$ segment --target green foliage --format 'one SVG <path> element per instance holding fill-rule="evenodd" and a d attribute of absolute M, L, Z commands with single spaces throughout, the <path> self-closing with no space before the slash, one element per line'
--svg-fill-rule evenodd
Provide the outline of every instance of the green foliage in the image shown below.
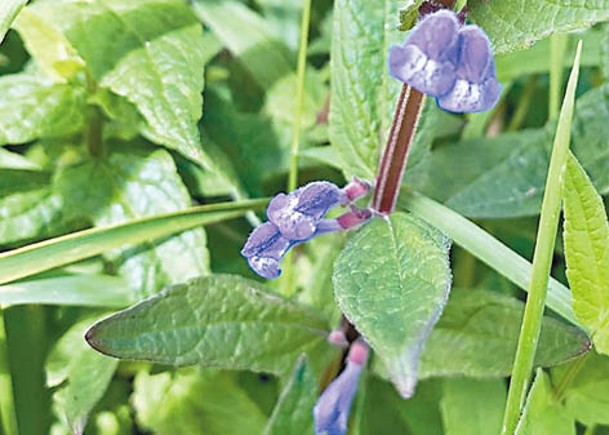
<path fill-rule="evenodd" d="M 336 261 L 333 279 L 337 302 L 346 316 L 366 339 L 384 363 L 392 380 L 402 396 L 409 397 L 413 395 L 418 375 L 418 361 L 425 342 L 440 314 L 447 299 L 451 281 L 448 259 L 449 243 L 445 236 L 424 222 L 402 213 L 396 213 L 386 220 L 378 219 L 361 229 L 349 242 Z"/>
<path fill-rule="evenodd" d="M 211 275 L 168 288 L 157 296 L 97 323 L 87 333 L 88 342 L 101 352 L 117 357 L 150 361 L 178 366 L 197 364 L 204 366 L 282 373 L 301 352 L 310 351 L 324 339 L 327 329 L 324 321 L 314 313 L 271 293 L 258 283 L 235 276 L 225 275 Z"/>
<path fill-rule="evenodd" d="M 567 275 L 573 292 L 575 313 L 579 321 L 591 331 L 596 350 L 603 353 L 609 353 L 609 328 L 607 324 L 609 313 L 609 270 L 609 225 L 602 200 L 584 171 L 575 158 L 571 156 L 566 169 L 564 203 L 565 222 L 564 233 L 565 254 L 567 263 Z"/>

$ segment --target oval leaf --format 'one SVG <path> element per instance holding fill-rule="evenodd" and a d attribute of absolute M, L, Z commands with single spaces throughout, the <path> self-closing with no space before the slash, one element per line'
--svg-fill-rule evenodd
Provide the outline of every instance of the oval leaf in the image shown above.
<path fill-rule="evenodd" d="M 92 346 L 102 353 L 124 359 L 143 360 L 179 366 L 198 364 L 205 366 L 282 373 L 293 364 L 298 356 L 323 342 L 327 334 L 327 327 L 321 318 L 304 308 L 289 302 L 269 292 L 260 284 L 237 276 L 225 275 L 214 275 L 194 279 L 184 284 L 169 287 L 158 295 L 97 323 L 87 333 L 87 339 Z"/>
<path fill-rule="evenodd" d="M 336 297 L 343 312 L 366 339 L 387 367 L 392 380 L 402 395 L 408 397 L 412 396 L 416 384 L 419 355 L 447 300 L 451 281 L 449 262 L 449 240 L 437 230 L 421 221 L 404 213 L 396 213 L 386 219 L 377 219 L 366 226 L 353 237 L 336 261 L 333 279 Z"/>

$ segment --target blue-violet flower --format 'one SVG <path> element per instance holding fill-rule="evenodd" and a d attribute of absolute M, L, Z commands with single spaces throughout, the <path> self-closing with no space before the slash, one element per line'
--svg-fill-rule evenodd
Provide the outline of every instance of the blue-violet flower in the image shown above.
<path fill-rule="evenodd" d="M 344 435 L 347 431 L 347 424 L 352 401 L 356 392 L 359 378 L 368 356 L 368 346 L 361 338 L 352 343 L 346 362 L 346 367 L 337 378 L 333 380 L 323 392 L 319 398 L 313 410 L 316 435 Z"/>
<path fill-rule="evenodd" d="M 482 29 L 474 25 L 462 25 L 454 12 L 444 9 L 423 17 L 410 33 L 403 46 L 395 46 L 390 49 L 389 58 L 389 71 L 392 76 L 419 91 L 435 98 L 442 109 L 452 112 L 460 113 L 486 111 L 493 107 L 498 100 L 501 92 L 501 86 L 497 80 L 494 59 L 489 39 Z"/>
<path fill-rule="evenodd" d="M 247 259 L 251 268 L 262 277 L 272 279 L 280 275 L 279 263 L 288 250 L 295 245 L 306 241 L 317 235 L 329 232 L 349 229 L 366 221 L 371 217 L 371 212 L 351 207 L 351 210 L 335 219 L 325 219 L 326 213 L 332 208 L 338 205 L 345 206 L 368 192 L 370 188 L 369 184 L 356 179 L 342 189 L 327 181 L 312 182 L 288 194 L 280 193 L 271 200 L 266 212 L 269 221 L 259 226 L 253 230 L 241 252 Z"/>

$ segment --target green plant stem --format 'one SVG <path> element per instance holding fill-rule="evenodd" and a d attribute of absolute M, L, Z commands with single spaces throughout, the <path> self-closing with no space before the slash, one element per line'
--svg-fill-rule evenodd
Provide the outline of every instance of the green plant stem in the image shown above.
<path fill-rule="evenodd" d="M 295 190 L 298 185 L 298 162 L 302 123 L 302 115 L 304 103 L 304 92 L 309 30 L 310 26 L 311 4 L 311 0 L 304 0 L 301 24 L 300 44 L 298 56 L 297 73 L 296 104 L 296 108 L 292 133 L 292 141 L 290 159 L 290 164 L 287 188 L 288 192 Z M 292 296 L 295 292 L 296 283 L 294 269 L 294 254 L 292 250 L 287 255 L 284 262 L 283 292 L 285 296 Z"/>
<path fill-rule="evenodd" d="M 404 192 L 401 197 L 400 206 L 418 216 L 445 233 L 457 244 L 522 289 L 528 290 L 532 268 L 532 264 L 471 221 L 441 204 L 420 194 L 413 192 Z M 578 325 L 572 307 L 572 298 L 570 290 L 552 277 L 548 284 L 548 292 L 547 305 L 559 315 L 573 324 Z"/>
<path fill-rule="evenodd" d="M 3 309 L 0 309 L 0 420 L 2 424 L 2 433 L 6 435 L 18 435 L 17 422 L 15 408 L 13 387 L 9 359 L 9 352 L 5 328 L 4 313 Z"/>
<path fill-rule="evenodd" d="M 568 40 L 568 35 L 559 33 L 554 33 L 550 38 L 551 45 L 550 54 L 550 62 L 549 75 L 550 79 L 549 84 L 549 119 L 555 119 L 559 114 L 562 91 L 562 82 L 564 63 Z"/>
<path fill-rule="evenodd" d="M 547 290 L 547 286 L 552 262 L 559 218 L 562 192 L 563 176 L 569 151 L 571 126 L 581 53 L 581 41 L 577 51 L 557 127 L 546 183 L 533 261 L 533 270 L 518 343 L 512 374 L 502 429 L 504 435 L 513 434 L 517 425 L 525 398 L 532 369 L 540 331 Z"/>
<path fill-rule="evenodd" d="M 2 0 L 0 3 L 0 42 L 1 44 L 5 36 L 11 25 L 21 10 L 27 2 L 27 0 Z"/>
<path fill-rule="evenodd" d="M 594 434 L 596 430 L 596 425 L 590 425 L 592 426 L 587 426 L 585 430 L 584 435 L 594 435 Z"/>
<path fill-rule="evenodd" d="M 244 215 L 247 211 L 263 208 L 268 202 L 267 198 L 254 200 L 206 205 L 177 212 L 162 214 L 111 226 L 94 228 L 65 235 L 9 251 L 0 254 L 0 284 L 2 284 L 85 259 L 128 244 L 136 244 L 179 233 L 198 226 L 216 223 Z"/>
<path fill-rule="evenodd" d="M 533 96 L 535 92 L 538 80 L 538 76 L 532 76 L 528 81 L 526 85 L 522 95 L 519 100 L 515 111 L 513 115 L 507 128 L 507 131 L 515 131 L 519 130 L 523 123 L 530 107 Z"/>

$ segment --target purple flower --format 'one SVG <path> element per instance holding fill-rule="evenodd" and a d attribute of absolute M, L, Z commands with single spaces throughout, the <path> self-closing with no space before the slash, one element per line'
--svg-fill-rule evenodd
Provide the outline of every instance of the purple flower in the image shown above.
<path fill-rule="evenodd" d="M 281 272 L 279 265 L 280 261 L 290 248 L 298 244 L 306 241 L 319 234 L 348 229 L 361 224 L 371 218 L 372 214 L 367 210 L 360 210 L 354 207 L 348 212 L 336 219 L 325 219 L 325 214 L 336 205 L 345 205 L 367 193 L 370 189 L 370 185 L 359 180 L 355 180 L 342 189 L 329 182 L 313 182 L 288 194 L 281 193 L 275 196 L 270 202 L 266 212 L 269 222 L 263 224 L 253 230 L 241 252 L 252 269 L 261 276 L 268 279 L 277 278 Z"/>
<path fill-rule="evenodd" d="M 389 58 L 389 69 L 392 76 L 421 92 L 436 98 L 439 106 L 445 110 L 458 113 L 486 111 L 493 107 L 500 97 L 501 86 L 497 81 L 492 50 L 487 36 L 478 26 L 472 25 L 462 26 L 457 15 L 453 12 L 445 9 L 425 16 L 410 33 L 403 46 L 395 46 L 390 49 Z"/>
<path fill-rule="evenodd" d="M 331 382 L 321 395 L 316 404 L 313 411 L 315 422 L 315 427 L 316 435 L 344 435 L 347 431 L 347 424 L 352 401 L 356 392 L 359 378 L 368 356 L 368 347 L 364 341 L 360 339 L 352 344 L 347 360 L 345 368 L 335 380 Z"/>

